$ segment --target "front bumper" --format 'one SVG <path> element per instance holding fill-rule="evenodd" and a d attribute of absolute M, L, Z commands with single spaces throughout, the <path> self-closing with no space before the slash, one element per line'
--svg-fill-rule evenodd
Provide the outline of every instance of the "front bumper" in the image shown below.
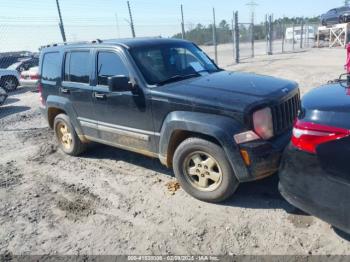
<path fill-rule="evenodd" d="M 322 169 L 317 156 L 300 151 L 290 145 L 284 153 L 279 174 L 280 179 L 279 190 L 284 198 L 293 205 L 306 212 L 316 216 L 342 230 L 350 234 L 350 185 L 335 179 L 332 176 Z"/>
<path fill-rule="evenodd" d="M 247 166 L 248 172 L 248 176 L 239 180 L 242 182 L 247 182 L 256 180 L 261 179 L 274 174 L 278 171 L 282 154 L 285 148 L 288 144 L 290 140 L 291 136 L 291 132 L 287 132 L 282 135 L 269 141 L 255 141 L 239 145 L 240 150 L 244 150 L 249 154 L 251 164 Z"/>

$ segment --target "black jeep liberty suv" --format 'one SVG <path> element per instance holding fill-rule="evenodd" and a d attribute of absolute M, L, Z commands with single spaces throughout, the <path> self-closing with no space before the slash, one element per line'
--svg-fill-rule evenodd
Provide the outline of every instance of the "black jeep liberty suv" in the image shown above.
<path fill-rule="evenodd" d="M 55 132 L 60 148 L 69 155 L 76 156 L 82 153 L 90 141 L 98 142 L 160 159 L 162 164 L 173 168 L 175 175 L 183 189 L 197 199 L 210 202 L 219 202 L 225 200 L 234 193 L 240 183 L 260 179 L 273 174 L 278 170 L 281 153 L 290 140 L 292 126 L 300 106 L 299 88 L 296 83 L 271 77 L 237 72 L 228 72 L 221 69 L 196 45 L 187 41 L 171 39 L 137 39 L 109 40 L 46 46 L 41 50 L 39 91 L 41 95 L 41 109 L 50 126 Z"/>

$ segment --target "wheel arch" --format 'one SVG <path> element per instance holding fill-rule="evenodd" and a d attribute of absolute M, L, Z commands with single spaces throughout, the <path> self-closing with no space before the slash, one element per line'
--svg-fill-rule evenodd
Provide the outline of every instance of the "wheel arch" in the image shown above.
<path fill-rule="evenodd" d="M 17 76 L 13 75 L 4 75 L 0 77 L 0 83 L 3 84 L 3 82 L 7 79 L 14 79 L 18 87 L 19 83 L 19 80 Z"/>
<path fill-rule="evenodd" d="M 239 122 L 232 118 L 217 115 L 195 112 L 189 112 L 177 111 L 169 114 L 164 121 L 163 124 L 160 135 L 159 150 L 159 158 L 164 165 L 171 167 L 174 153 L 179 145 L 185 140 L 190 137 L 197 137 L 205 139 L 220 145 L 224 150 L 231 165 L 238 178 L 242 175 L 244 177 L 248 175 L 248 172 L 240 155 L 238 147 L 235 143 L 233 137 L 233 135 L 245 130 Z"/>
<path fill-rule="evenodd" d="M 76 132 L 80 138 L 81 140 L 85 141 L 83 132 L 78 120 L 77 119 L 77 115 L 70 100 L 66 98 L 57 96 L 48 96 L 46 102 L 46 118 L 51 129 L 52 127 L 53 129 L 54 121 L 54 120 L 57 115 L 62 113 L 67 115 L 69 117 L 72 124 Z"/>

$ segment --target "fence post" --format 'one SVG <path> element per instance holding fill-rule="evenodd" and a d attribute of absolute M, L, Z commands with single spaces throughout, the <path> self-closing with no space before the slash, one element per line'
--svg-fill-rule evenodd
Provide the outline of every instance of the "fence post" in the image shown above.
<path fill-rule="evenodd" d="M 307 21 L 306 25 L 306 29 L 305 42 L 306 47 L 309 48 L 310 45 L 309 40 L 309 22 L 307 19 L 306 23 Z"/>
<path fill-rule="evenodd" d="M 266 13 L 265 18 L 265 24 L 266 40 L 266 53 L 268 53 L 269 43 L 268 45 L 269 41 L 268 43 L 269 38 L 269 34 L 268 23 L 268 16 Z"/>
<path fill-rule="evenodd" d="M 269 15 L 268 22 L 268 55 L 272 55 L 273 53 L 272 41 L 273 31 L 273 24 L 272 26 L 273 21 L 271 20 L 273 20 L 272 15 Z"/>
<path fill-rule="evenodd" d="M 233 50 L 232 48 L 233 52 L 233 60 L 235 60 L 235 25 L 234 27 L 235 23 L 235 11 L 233 11 L 233 14 L 231 22 L 232 43 L 233 47 L 232 45 Z"/>
<path fill-rule="evenodd" d="M 215 8 L 213 8 L 213 42 L 214 46 L 215 58 L 215 63 L 218 64 L 218 58 L 217 47 L 217 43 L 216 26 L 216 21 L 215 12 Z"/>
<path fill-rule="evenodd" d="M 281 26 L 282 28 L 282 53 L 284 53 L 285 38 L 286 27 L 285 26 L 284 21 Z"/>
<path fill-rule="evenodd" d="M 304 28 L 304 21 L 302 18 L 301 23 L 301 30 L 300 43 L 300 47 L 302 50 L 303 46 L 303 42 Z"/>
<path fill-rule="evenodd" d="M 235 42 L 236 58 L 236 63 L 240 63 L 240 36 L 238 20 L 239 22 L 239 15 L 237 10 L 234 16 L 235 20 Z"/>
<path fill-rule="evenodd" d="M 251 56 L 253 59 L 255 55 L 255 51 L 254 48 L 255 50 L 255 46 L 254 31 L 254 22 L 252 22 L 251 27 Z"/>
<path fill-rule="evenodd" d="M 292 26 L 293 30 L 293 40 L 292 38 L 293 44 L 292 42 L 293 46 L 293 51 L 295 51 L 295 25 L 293 22 L 293 28 Z"/>

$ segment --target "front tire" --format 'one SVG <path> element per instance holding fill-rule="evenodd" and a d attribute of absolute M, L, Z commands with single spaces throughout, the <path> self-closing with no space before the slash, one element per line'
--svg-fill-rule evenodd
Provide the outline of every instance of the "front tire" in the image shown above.
<path fill-rule="evenodd" d="M 186 192 L 195 198 L 203 201 L 216 203 L 224 201 L 234 193 L 238 187 L 239 183 L 235 175 L 223 149 L 217 144 L 198 138 L 190 138 L 187 139 L 179 145 L 175 152 L 173 160 L 173 167 L 175 175 L 181 186 Z"/>
<path fill-rule="evenodd" d="M 55 117 L 54 124 L 54 129 L 55 135 L 59 145 L 60 149 L 65 153 L 72 156 L 77 156 L 84 152 L 86 148 L 86 145 L 82 143 L 74 129 L 68 116 L 64 114 L 60 114 Z"/>

